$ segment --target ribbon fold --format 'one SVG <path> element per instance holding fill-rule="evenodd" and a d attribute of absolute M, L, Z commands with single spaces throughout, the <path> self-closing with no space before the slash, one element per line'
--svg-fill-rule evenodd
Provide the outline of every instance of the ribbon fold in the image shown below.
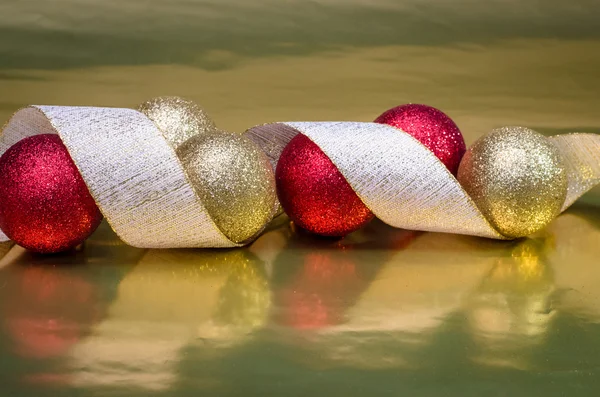
<path fill-rule="evenodd" d="M 86 107 L 32 106 L 17 111 L 6 125 L 0 138 L 0 155 L 21 139 L 38 134 L 58 134 L 64 143 L 102 213 L 119 237 L 129 245 L 145 248 L 212 247 L 234 247 L 242 245 L 228 239 L 215 223 L 196 193 L 175 151 L 158 127 L 144 114 L 132 109 Z M 303 134 L 317 144 L 336 166 L 368 208 L 385 223 L 403 229 L 461 234 L 506 240 L 488 221 L 457 180 L 434 154 L 410 135 L 388 125 L 373 123 L 347 122 L 287 122 L 262 125 L 250 129 L 244 134 L 264 151 L 274 168 L 284 147 L 296 134 Z M 568 178 L 568 191 L 563 211 L 600 181 L 600 136 L 577 133 L 550 138 L 563 156 Z M 0 241 L 8 241 L 7 237 L 0 231 Z"/>
<path fill-rule="evenodd" d="M 496 239 L 508 239 L 493 227 L 457 180 L 434 154 L 410 135 L 394 127 L 375 123 L 345 122 L 284 122 L 253 127 L 246 132 L 251 140 L 261 146 L 275 167 L 283 149 L 297 134 L 303 134 L 313 141 L 332 161 L 367 207 L 380 219 L 391 226 L 404 229 L 470 235 Z M 568 182 L 568 192 L 561 211 L 566 209 L 585 193 L 600 182 L 600 136 L 592 134 L 574 133 L 549 138 L 559 150 L 564 160 Z"/>
<path fill-rule="evenodd" d="M 214 247 L 235 247 L 240 245 L 229 240 L 215 224 L 195 192 L 174 150 L 157 127 L 144 114 L 132 109 L 85 107 L 32 106 L 17 111 L 6 125 L 0 138 L 0 155 L 19 140 L 38 134 L 58 134 L 65 145 L 101 211 L 118 236 L 129 245 L 144 248 Z M 7 241 L 7 237 L 3 233 L 0 240 Z"/>

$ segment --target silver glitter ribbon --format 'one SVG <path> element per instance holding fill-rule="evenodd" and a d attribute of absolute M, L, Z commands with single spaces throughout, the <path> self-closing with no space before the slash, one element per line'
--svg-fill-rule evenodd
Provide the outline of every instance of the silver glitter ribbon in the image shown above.
<path fill-rule="evenodd" d="M 263 125 L 249 129 L 246 134 L 265 151 L 275 167 L 283 149 L 296 134 L 301 133 L 313 141 L 331 160 L 367 207 L 384 222 L 392 226 L 405 229 L 470 235 L 498 239 L 506 239 L 489 222 L 456 179 L 431 151 L 410 135 L 390 126 L 373 123 L 343 122 L 288 122 Z M 565 162 L 568 180 L 568 192 L 562 210 L 566 209 L 587 191 L 600 182 L 600 136 L 592 134 L 569 134 L 550 138 L 561 153 Z"/>
<path fill-rule="evenodd" d="M 21 139 L 38 134 L 58 134 L 63 141 L 100 209 L 119 237 L 130 245 L 147 248 L 205 247 L 234 247 L 239 245 L 228 239 L 215 224 L 195 192 L 175 152 L 156 125 L 140 112 L 129 109 L 81 107 L 32 106 L 19 110 L 7 123 L 0 138 L 0 155 Z M 462 234 L 498 239 L 506 239 L 488 221 L 459 183 L 435 155 L 410 135 L 390 126 L 373 123 L 343 122 L 289 122 L 257 126 L 247 131 L 245 135 L 261 147 L 275 167 L 283 149 L 296 134 L 304 134 L 320 147 L 336 166 L 365 204 L 381 220 L 392 226 L 405 229 Z M 600 136 L 589 134 L 570 134 L 550 138 L 564 157 L 568 178 L 568 191 L 563 210 L 600 181 Z M 0 241 L 8 241 L 7 237 L 0 231 Z"/>
<path fill-rule="evenodd" d="M 232 247 L 239 246 L 223 235 L 211 218 L 194 191 L 174 150 L 168 143 L 160 131 L 144 114 L 132 109 L 84 107 L 32 106 L 19 110 L 7 123 L 0 138 L 0 155 L 21 139 L 40 134 L 58 134 L 65 145 L 102 213 L 119 237 L 125 242 L 133 246 L 147 248 L 205 247 Z M 0 241 L 8 241 L 7 237 L 2 233 Z"/>

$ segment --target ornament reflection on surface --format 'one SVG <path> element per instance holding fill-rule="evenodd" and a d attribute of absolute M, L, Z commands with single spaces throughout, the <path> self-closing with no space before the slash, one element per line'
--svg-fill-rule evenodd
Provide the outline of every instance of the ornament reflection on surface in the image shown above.
<path fill-rule="evenodd" d="M 410 243 L 415 237 L 415 233 L 394 229 L 376 220 L 363 230 L 355 233 L 342 240 L 324 239 L 309 235 L 306 231 L 299 230 L 292 224 L 295 234 L 288 241 L 287 247 L 274 262 L 274 299 L 277 305 L 274 315 L 274 322 L 290 328 L 316 330 L 338 325 L 346 322 L 346 311 L 355 304 L 392 252 L 390 248 L 400 249 Z"/>
<path fill-rule="evenodd" d="M 547 256 L 553 266 L 556 287 L 560 294 L 560 300 L 556 301 L 558 311 L 571 313 L 590 323 L 600 323 L 600 268 L 598 264 L 598 252 L 591 247 L 600 247 L 600 213 L 597 206 L 577 204 L 569 210 L 569 212 L 559 217 L 550 227 L 551 232 L 556 236 L 556 248 Z"/>
<path fill-rule="evenodd" d="M 9 284 L 11 300 L 3 302 L 9 307 L 4 308 L 6 328 L 14 343 L 14 350 L 19 356 L 39 359 L 60 356 L 84 336 L 87 327 L 100 319 L 103 311 L 95 304 L 99 299 L 97 290 L 93 284 L 80 275 L 72 274 L 67 270 L 38 266 L 30 266 L 17 272 L 6 283 Z"/>
<path fill-rule="evenodd" d="M 230 347 L 252 338 L 253 332 L 263 326 L 268 316 L 271 298 L 262 263 L 245 249 L 227 251 L 149 250 L 132 272 L 120 284 L 116 301 L 109 309 L 107 319 L 96 327 L 91 337 L 74 349 L 71 356 L 74 370 L 72 383 L 84 385 L 109 386 L 115 385 L 153 390 L 166 390 L 176 381 L 178 364 L 184 353 L 182 349 L 197 345 L 202 346 L 201 353 L 209 356 L 216 355 Z"/>
<path fill-rule="evenodd" d="M 305 257 L 296 278 L 291 284 L 280 291 L 280 299 L 284 308 L 280 321 L 287 326 L 300 329 L 307 328 L 320 328 L 338 324 L 343 322 L 343 311 L 344 301 L 343 296 L 353 295 L 360 291 L 368 281 L 361 278 L 351 256 L 345 255 L 335 259 L 332 254 L 314 253 L 308 252 Z"/>
<path fill-rule="evenodd" d="M 376 242 L 377 249 L 371 250 L 366 249 L 365 257 L 356 262 L 361 266 L 372 266 L 379 262 L 378 270 L 355 298 L 351 305 L 344 307 L 342 322 L 318 329 L 306 336 L 300 346 L 304 348 L 303 361 L 310 366 L 348 366 L 356 368 L 398 368 L 428 366 L 435 364 L 422 354 L 438 330 L 445 327 L 455 313 L 460 310 L 469 296 L 492 266 L 495 257 L 490 257 L 490 253 L 503 253 L 507 244 L 500 242 L 490 243 L 481 239 L 451 235 L 425 233 L 416 235 L 400 249 L 392 247 L 384 248 L 385 238 Z"/>
<path fill-rule="evenodd" d="M 536 239 L 528 239 L 521 242 L 512 249 L 511 255 L 498 261 L 470 300 L 468 308 L 468 316 L 474 340 L 478 343 L 477 355 L 473 358 L 478 362 L 488 365 L 510 366 L 520 368 L 528 365 L 528 350 L 543 342 L 553 316 L 552 295 L 555 290 L 552 270 L 546 260 L 547 252 L 553 249 L 554 243 L 552 237 Z"/>
<path fill-rule="evenodd" d="M 17 356 L 27 359 L 47 359 L 66 355 L 70 349 L 87 336 L 94 325 L 101 320 L 112 297 L 113 287 L 127 269 L 127 264 L 136 259 L 141 250 L 126 246 L 118 240 L 110 228 L 104 222 L 95 235 L 86 242 L 86 249 L 72 253 L 49 256 L 33 254 L 15 245 L 2 259 L 2 268 L 0 274 L 3 327 L 12 342 L 12 350 Z M 88 265 L 97 262 L 110 263 L 118 257 L 122 264 L 117 268 L 95 269 Z M 96 270 L 102 272 L 102 282 L 98 282 Z"/>

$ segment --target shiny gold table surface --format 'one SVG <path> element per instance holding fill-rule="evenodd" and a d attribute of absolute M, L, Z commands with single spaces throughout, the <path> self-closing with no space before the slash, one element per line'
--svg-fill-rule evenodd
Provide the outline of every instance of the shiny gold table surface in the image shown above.
<path fill-rule="evenodd" d="M 538 235 L 512 242 L 392 229 L 378 221 L 342 240 L 319 239 L 295 230 L 285 217 L 276 220 L 254 244 L 238 250 L 144 250 L 125 246 L 105 223 L 79 251 L 41 257 L 4 244 L 0 249 L 0 396 L 483 396 L 595 396 L 600 394 L 600 189 L 595 189 Z M 468 144 L 491 129 L 503 125 L 523 125 L 547 134 L 600 131 L 600 3 L 595 0 L 548 1 L 402 0 L 256 0 L 56 0 L 0 1 L 0 123 L 25 104 L 46 104 L 132 107 L 156 95 L 183 95 L 202 104 L 220 128 L 240 132 L 260 123 L 297 120 L 372 120 L 389 107 L 408 102 L 426 103 L 444 110 L 458 123 Z"/>
<path fill-rule="evenodd" d="M 600 362 L 600 207 L 578 205 L 556 220 L 548 230 L 533 238 L 510 242 L 489 241 L 480 238 L 396 230 L 378 222 L 342 240 L 319 239 L 294 230 L 284 217 L 248 248 L 232 250 L 145 250 L 129 247 L 120 242 L 106 224 L 77 252 L 51 256 L 34 255 L 16 247 L 7 250 L 0 264 L 1 303 L 0 350 L 4 395 L 84 395 L 163 396 L 207 394 L 212 395 L 470 395 L 596 395 Z"/>

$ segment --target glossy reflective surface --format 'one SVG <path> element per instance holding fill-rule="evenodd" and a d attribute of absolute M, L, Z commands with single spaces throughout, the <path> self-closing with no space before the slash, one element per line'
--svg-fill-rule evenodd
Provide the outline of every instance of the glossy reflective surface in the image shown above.
<path fill-rule="evenodd" d="M 0 247 L 0 395 L 15 396 L 268 396 L 272 395 L 381 396 L 592 396 L 600 393 L 600 198 L 597 188 L 541 233 L 528 239 L 509 242 L 392 229 L 376 221 L 343 240 L 316 239 L 294 229 L 285 218 L 277 219 L 266 233 L 247 248 L 236 250 L 142 250 L 124 246 L 105 224 L 78 252 L 41 257 L 7 245 Z M 0 119 L 5 120 L 19 107 L 30 103 L 132 107 L 154 95 L 183 95 L 200 102 L 220 127 L 240 132 L 259 123 L 292 120 L 372 120 L 387 108 L 406 102 L 423 102 L 443 109 L 457 122 L 469 144 L 493 127 L 521 124 L 548 134 L 600 130 L 600 37 L 597 27 L 600 5 L 596 0 L 555 1 L 331 0 L 308 1 L 174 0 L 121 1 L 33 0 L 0 2 Z"/>
<path fill-rule="evenodd" d="M 79 252 L 45 257 L 30 254 L 15 246 L 4 255 L 0 272 L 2 379 L 13 395 L 88 395 L 190 395 L 201 392 L 217 395 L 333 394 L 382 395 L 402 392 L 419 395 L 473 395 L 486 392 L 496 395 L 559 395 L 566 392 L 584 396 L 596 390 L 600 352 L 600 272 L 597 267 L 600 238 L 600 214 L 596 207 L 578 205 L 555 221 L 544 233 L 529 239 L 512 242 L 489 241 L 476 238 L 395 230 L 377 222 L 343 240 L 320 240 L 296 231 L 283 217 L 249 248 L 234 250 L 140 250 L 122 245 L 105 224 Z"/>

